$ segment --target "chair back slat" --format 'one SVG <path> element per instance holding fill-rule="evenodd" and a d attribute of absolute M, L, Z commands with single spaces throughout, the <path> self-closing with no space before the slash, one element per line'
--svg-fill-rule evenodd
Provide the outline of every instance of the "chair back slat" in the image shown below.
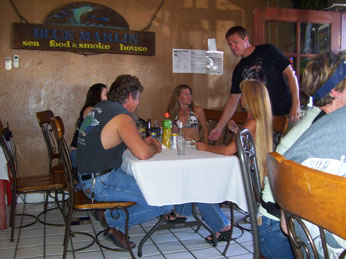
<path fill-rule="evenodd" d="M 346 226 L 345 222 L 346 218 L 345 214 L 346 202 L 346 178 L 316 170 L 302 165 L 291 160 L 287 160 L 281 155 L 275 152 L 273 152 L 267 155 L 267 162 L 269 178 L 274 196 L 277 202 L 287 215 L 291 214 L 296 217 L 306 220 L 337 235 L 346 240 Z M 293 239 L 294 229 L 288 224 Z"/>
<path fill-rule="evenodd" d="M 40 127 L 47 147 L 49 163 L 49 172 L 52 173 L 53 162 L 54 160 L 59 158 L 57 143 L 52 135 L 51 120 L 54 116 L 54 113 L 49 110 L 45 110 L 47 111 L 36 112 L 36 117 L 38 121 Z"/>
<path fill-rule="evenodd" d="M 61 117 L 57 116 L 51 118 L 51 123 L 52 130 L 57 141 L 59 152 L 61 156 L 61 161 L 63 165 L 65 173 L 65 175 L 69 191 L 70 196 L 72 196 L 71 198 L 73 201 L 74 178 L 73 180 L 73 169 L 69 153 L 69 150 L 64 137 L 65 132 L 64 127 L 63 121 L 62 121 Z"/>
<path fill-rule="evenodd" d="M 248 129 L 241 129 L 236 135 L 236 144 L 242 173 L 243 181 L 247 202 L 252 231 L 253 235 L 254 249 L 254 258 L 260 258 L 260 254 L 259 237 L 257 221 L 258 208 L 259 208 L 261 196 L 261 188 L 260 179 L 257 162 L 256 156 L 256 152 L 254 142 L 251 134 Z"/>

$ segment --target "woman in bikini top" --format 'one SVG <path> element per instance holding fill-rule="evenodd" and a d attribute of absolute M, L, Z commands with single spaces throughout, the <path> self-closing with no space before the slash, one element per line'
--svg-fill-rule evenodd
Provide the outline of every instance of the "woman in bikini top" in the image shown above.
<path fill-rule="evenodd" d="M 187 85 L 178 85 L 174 90 L 168 107 L 168 111 L 175 125 L 173 131 L 177 131 L 177 124 L 178 126 L 180 121 L 182 124 L 182 131 L 185 135 L 185 139 L 188 140 L 201 141 L 208 144 L 208 133 L 207 124 L 204 112 L 202 108 L 198 106 L 193 104 L 192 97 L 192 92 L 191 88 Z M 201 137 L 200 130 L 202 128 L 202 135 Z"/>

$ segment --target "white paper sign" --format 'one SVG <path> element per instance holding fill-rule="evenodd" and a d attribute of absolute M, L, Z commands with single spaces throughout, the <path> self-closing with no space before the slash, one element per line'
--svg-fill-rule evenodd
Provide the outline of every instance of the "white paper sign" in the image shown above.
<path fill-rule="evenodd" d="M 216 74 L 220 75 L 223 74 L 223 52 L 217 51 L 194 50 L 190 49 L 173 49 L 172 51 L 173 69 L 173 73 L 189 73 Z"/>

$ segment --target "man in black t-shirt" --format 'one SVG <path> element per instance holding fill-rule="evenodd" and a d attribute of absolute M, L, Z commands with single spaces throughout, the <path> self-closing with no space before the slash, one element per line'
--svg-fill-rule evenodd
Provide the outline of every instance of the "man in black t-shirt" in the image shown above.
<path fill-rule="evenodd" d="M 272 105 L 273 115 L 289 115 L 290 122 L 294 122 L 298 120 L 300 115 L 300 105 L 297 79 L 290 65 L 290 61 L 283 55 L 283 53 L 271 44 L 265 44 L 257 46 L 253 46 L 250 44 L 247 32 L 244 28 L 237 26 L 230 28 L 226 34 L 226 39 L 231 50 L 234 55 L 241 58 L 233 73 L 232 80 L 232 84 L 230 96 L 225 106 L 221 117 L 217 125 L 210 133 L 209 138 L 212 141 L 217 140 L 220 136 L 223 129 L 234 113 L 241 97 L 241 92 L 239 86 L 244 79 L 253 79 L 261 81 L 265 84 L 268 90 Z"/>

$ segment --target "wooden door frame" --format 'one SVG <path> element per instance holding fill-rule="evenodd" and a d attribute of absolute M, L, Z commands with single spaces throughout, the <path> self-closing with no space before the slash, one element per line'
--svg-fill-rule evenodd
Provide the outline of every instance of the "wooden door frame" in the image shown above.
<path fill-rule="evenodd" d="M 299 77 L 300 65 L 300 57 L 311 57 L 317 54 L 300 54 L 300 23 L 307 23 L 331 24 L 331 51 L 335 53 L 340 51 L 342 45 L 346 45 L 346 42 L 342 41 L 341 36 L 342 35 L 341 26 L 342 19 L 346 21 L 346 15 L 339 12 L 325 11 L 307 10 L 283 8 L 255 8 L 253 14 L 253 44 L 257 45 L 265 43 L 265 21 L 284 22 L 289 22 L 296 23 L 296 32 L 297 36 L 296 41 L 296 52 L 292 53 L 284 53 L 288 56 L 292 56 L 297 58 L 296 69 Z M 342 28 L 343 32 L 345 32 L 346 28 Z"/>

